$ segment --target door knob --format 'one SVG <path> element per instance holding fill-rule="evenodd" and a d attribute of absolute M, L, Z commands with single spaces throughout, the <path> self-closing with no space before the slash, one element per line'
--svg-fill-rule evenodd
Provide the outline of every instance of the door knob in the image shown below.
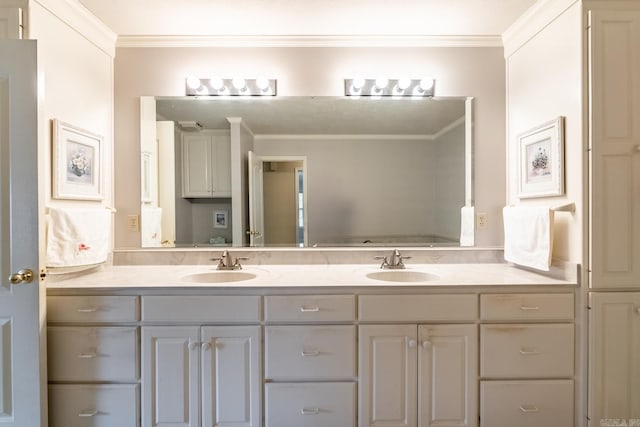
<path fill-rule="evenodd" d="M 32 270 L 28 269 L 23 269 L 9 276 L 9 280 L 11 284 L 29 283 L 33 281 L 34 275 Z"/>

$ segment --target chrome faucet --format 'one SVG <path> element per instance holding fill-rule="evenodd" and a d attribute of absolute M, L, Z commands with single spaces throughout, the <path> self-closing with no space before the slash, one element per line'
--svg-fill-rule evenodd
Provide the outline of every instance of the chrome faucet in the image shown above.
<path fill-rule="evenodd" d="M 399 249 L 394 249 L 391 256 L 390 262 L 386 256 L 376 256 L 375 259 L 382 260 L 380 267 L 382 269 L 404 269 L 405 265 L 403 262 L 404 259 L 410 259 L 410 256 L 405 256 L 401 255 Z"/>
<path fill-rule="evenodd" d="M 248 257 L 235 257 L 235 261 L 228 250 L 224 250 L 220 258 L 212 258 L 212 261 L 218 261 L 217 270 L 236 270 L 243 269 L 239 261 L 248 259 Z"/>

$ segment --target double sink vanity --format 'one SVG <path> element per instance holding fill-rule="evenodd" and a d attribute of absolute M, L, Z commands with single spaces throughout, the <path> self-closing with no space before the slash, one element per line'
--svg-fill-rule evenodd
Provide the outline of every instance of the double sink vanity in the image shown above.
<path fill-rule="evenodd" d="M 290 251 L 234 250 L 212 262 L 215 252 L 196 250 L 177 251 L 171 256 L 158 253 L 114 253 L 114 264 L 85 273 L 47 277 L 50 426 L 205 426 L 298 427 L 433 426 L 574 426 L 575 326 L 578 285 L 576 266 L 564 266 L 544 275 L 501 263 L 499 251 L 401 250 L 409 256 L 398 259 L 405 268 L 398 268 L 397 252 L 379 248 L 360 252 L 309 250 L 289 263 Z"/>

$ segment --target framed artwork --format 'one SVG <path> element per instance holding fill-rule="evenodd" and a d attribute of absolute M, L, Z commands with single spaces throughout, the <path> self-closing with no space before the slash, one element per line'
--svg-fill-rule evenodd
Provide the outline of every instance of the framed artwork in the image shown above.
<path fill-rule="evenodd" d="M 518 135 L 519 177 L 518 198 L 526 198 L 556 196 L 564 194 L 564 116 L 540 125 Z"/>
<path fill-rule="evenodd" d="M 225 210 L 218 210 L 214 211 L 214 228 L 228 228 L 228 212 Z"/>
<path fill-rule="evenodd" d="M 58 199 L 89 200 L 103 200 L 102 177 L 102 153 L 103 137 L 60 121 L 54 119 L 52 132 L 53 136 L 52 156 L 53 160 L 52 170 L 53 198 Z"/>

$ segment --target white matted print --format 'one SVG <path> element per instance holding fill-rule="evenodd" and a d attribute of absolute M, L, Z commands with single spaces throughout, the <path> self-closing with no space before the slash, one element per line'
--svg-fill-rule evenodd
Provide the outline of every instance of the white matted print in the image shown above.
<path fill-rule="evenodd" d="M 54 119 L 53 124 L 53 198 L 60 199 L 91 200 L 102 200 L 102 151 L 103 137 Z"/>
<path fill-rule="evenodd" d="M 228 228 L 228 212 L 225 210 L 215 210 L 214 213 L 214 228 Z"/>
<path fill-rule="evenodd" d="M 527 198 L 555 196 L 564 194 L 564 117 L 557 118 L 518 135 L 519 161 L 519 179 L 518 198 Z"/>

